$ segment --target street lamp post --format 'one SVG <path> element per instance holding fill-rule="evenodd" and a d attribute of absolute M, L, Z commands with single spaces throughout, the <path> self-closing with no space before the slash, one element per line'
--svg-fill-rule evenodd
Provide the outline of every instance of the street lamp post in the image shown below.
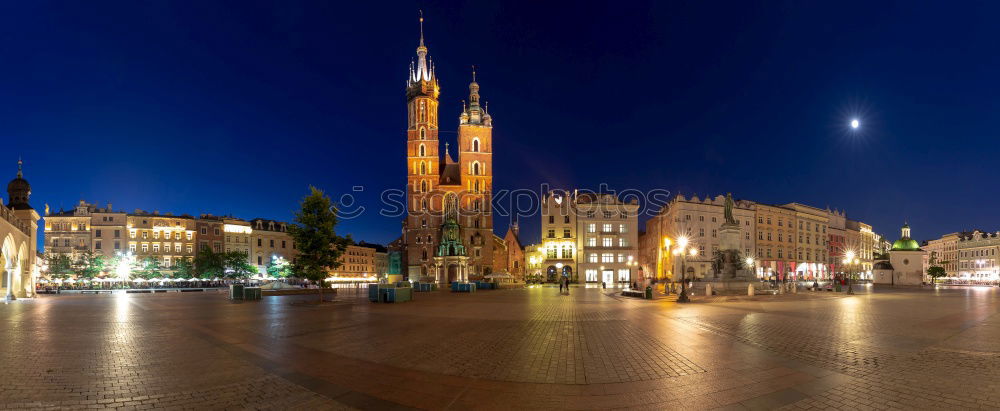
<path fill-rule="evenodd" d="M 848 295 L 854 295 L 852 284 L 851 282 L 853 274 L 852 269 L 852 264 L 855 270 L 859 261 L 855 256 L 854 251 L 847 251 L 846 257 L 843 262 L 845 268 L 845 272 L 847 291 Z"/>
<path fill-rule="evenodd" d="M 682 284 L 681 291 L 678 297 L 678 302 L 691 302 L 686 291 L 686 259 L 689 253 L 692 256 L 696 256 L 698 252 L 696 248 L 693 247 L 689 248 L 687 246 L 689 241 L 687 237 L 682 237 L 678 239 L 678 248 L 673 252 L 677 255 L 681 257 L 681 282 Z"/>

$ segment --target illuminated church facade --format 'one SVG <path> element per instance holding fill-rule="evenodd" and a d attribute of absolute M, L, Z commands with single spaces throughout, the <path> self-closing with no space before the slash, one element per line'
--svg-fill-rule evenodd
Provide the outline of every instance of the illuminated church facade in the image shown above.
<path fill-rule="evenodd" d="M 424 40 L 422 18 L 416 61 L 411 63 L 406 84 L 407 118 L 406 147 L 407 191 L 407 215 L 403 224 L 403 239 L 407 273 L 410 280 L 430 281 L 445 284 L 493 273 L 494 236 L 491 205 L 492 179 L 492 120 L 485 105 L 480 104 L 479 86 L 473 69 L 468 98 L 458 119 L 457 148 L 444 143 L 439 138 L 439 106 L 440 86 Z"/>

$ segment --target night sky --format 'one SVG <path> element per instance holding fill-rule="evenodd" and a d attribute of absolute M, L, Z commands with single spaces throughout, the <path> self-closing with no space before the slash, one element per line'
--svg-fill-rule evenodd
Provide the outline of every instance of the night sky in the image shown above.
<path fill-rule="evenodd" d="M 493 120 L 495 189 L 537 188 L 542 183 L 568 188 L 663 189 L 702 196 L 732 191 L 735 197 L 770 203 L 796 202 L 841 209 L 894 240 L 905 219 L 919 241 L 962 229 L 996 230 L 997 125 L 1000 90 L 1000 3 L 992 2 L 632 2 L 376 2 L 8 1 L 0 5 L 0 177 L 13 178 L 18 155 L 23 156 L 35 209 L 70 207 L 81 198 L 131 211 L 136 208 L 194 214 L 209 213 L 288 220 L 311 183 L 337 198 L 360 185 L 366 189 L 354 197 L 370 211 L 338 228 L 360 240 L 386 243 L 399 235 L 400 219 L 379 216 L 379 191 L 405 186 L 405 78 L 418 41 L 417 9 L 424 9 L 426 40 L 441 82 L 441 136 L 453 142 L 473 63 Z M 538 216 L 522 221 L 523 243 L 537 241 Z M 496 217 L 496 232 L 503 235 L 508 219 Z M 852 116 L 861 120 L 859 132 L 848 131 Z"/>

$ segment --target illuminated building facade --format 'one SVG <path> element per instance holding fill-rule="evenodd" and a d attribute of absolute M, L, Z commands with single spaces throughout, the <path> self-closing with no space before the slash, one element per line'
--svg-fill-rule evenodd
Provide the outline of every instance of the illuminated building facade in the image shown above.
<path fill-rule="evenodd" d="M 171 213 L 160 214 L 157 210 L 151 213 L 138 209 L 127 215 L 128 243 L 129 251 L 134 255 L 137 261 L 142 261 L 150 257 L 159 262 L 161 268 L 170 271 L 175 264 L 183 259 L 193 260 L 195 253 L 195 238 L 196 227 L 195 220 L 192 216 L 186 215 L 175 216 Z"/>
<path fill-rule="evenodd" d="M 369 244 L 360 245 L 348 245 L 345 251 L 339 258 L 341 265 L 335 269 L 331 270 L 331 276 L 342 278 L 369 278 L 381 274 L 377 272 L 376 265 L 376 256 L 377 248 Z"/>
<path fill-rule="evenodd" d="M 991 283 L 1000 281 L 1000 232 L 984 232 L 977 230 L 960 236 L 957 243 L 958 265 L 958 280 L 982 283 Z"/>
<path fill-rule="evenodd" d="M 797 225 L 795 211 L 784 207 L 757 203 L 755 206 L 756 214 L 756 261 L 755 268 L 759 278 L 767 279 L 774 277 L 781 279 L 790 277 L 795 270 L 796 231 Z"/>
<path fill-rule="evenodd" d="M 468 100 L 459 116 L 457 143 L 457 161 L 451 156 L 448 143 L 444 143 L 444 152 L 440 153 L 438 112 L 440 87 L 424 41 L 421 17 L 421 31 L 416 61 L 410 68 L 406 86 L 407 109 L 407 214 L 403 229 L 403 243 L 406 247 L 407 273 L 411 280 L 435 281 L 442 284 L 482 276 L 493 271 L 493 242 L 491 202 L 492 182 L 492 120 L 485 106 L 480 104 L 479 86 L 474 73 L 469 88 Z M 446 233 L 448 244 L 444 243 Z"/>
<path fill-rule="evenodd" d="M 203 214 L 196 220 L 196 238 L 197 242 L 196 253 L 200 253 L 205 250 L 209 250 L 215 253 L 222 253 L 224 249 L 225 236 L 223 218 L 218 216 L 214 216 L 209 214 Z"/>
<path fill-rule="evenodd" d="M 829 250 L 827 250 L 829 217 L 826 211 L 799 203 L 791 203 L 783 206 L 796 212 L 796 242 L 795 267 L 791 278 L 799 280 L 828 279 L 832 277 L 828 261 Z"/>
<path fill-rule="evenodd" d="M 568 277 L 572 282 L 579 282 L 579 273 L 577 269 L 577 251 L 581 248 L 578 239 L 577 213 L 574 194 L 567 191 L 555 190 L 544 194 L 541 204 L 541 261 L 544 276 L 546 281 L 555 281 L 562 276 Z"/>
<path fill-rule="evenodd" d="M 577 281 L 581 283 L 603 283 L 609 287 L 626 286 L 634 282 L 640 282 L 638 245 L 638 210 L 639 206 L 637 201 L 624 202 L 613 195 L 602 193 L 574 193 L 572 200 L 572 206 L 576 219 L 577 255 L 576 253 Z"/>
<path fill-rule="evenodd" d="M 947 277 L 954 278 L 959 277 L 959 267 L 960 265 L 958 243 L 960 238 L 973 236 L 973 232 L 955 232 L 943 235 L 940 238 L 927 241 L 920 247 L 928 252 L 924 262 L 924 273 L 931 266 L 940 266 L 944 268 Z"/>
<path fill-rule="evenodd" d="M 240 252 L 247 256 L 247 262 L 251 264 L 251 254 L 250 250 L 251 238 L 253 231 L 250 222 L 240 219 L 229 217 L 223 217 L 223 231 L 225 236 L 224 243 L 225 252 Z"/>
<path fill-rule="evenodd" d="M 660 236 L 659 247 L 645 246 L 646 252 L 655 252 L 657 256 L 645 256 L 640 259 L 646 261 L 659 261 L 665 277 L 679 280 L 681 259 L 669 257 L 677 243 L 678 238 L 685 237 L 689 240 L 688 247 L 693 247 L 698 250 L 696 255 L 687 257 L 685 265 L 686 278 L 711 278 L 715 276 L 713 265 L 714 252 L 720 249 L 721 244 L 719 232 L 725 220 L 724 216 L 725 196 L 719 195 L 714 198 L 706 197 L 702 200 L 697 196 L 687 197 L 677 194 L 651 221 L 656 221 L 656 226 L 652 227 L 647 223 L 647 233 L 656 231 Z M 755 211 L 755 203 L 744 200 L 735 200 L 732 214 L 740 227 L 740 252 L 750 256 L 755 246 L 754 235 L 757 226 L 754 219 Z"/>
<path fill-rule="evenodd" d="M 31 186 L 23 176 L 22 163 L 19 159 L 16 177 L 9 182 L 7 188 L 8 197 L 5 205 L 0 201 L 0 287 L 5 300 L 34 296 L 35 282 L 39 275 L 39 266 L 36 235 L 40 216 L 29 204 Z"/>
<path fill-rule="evenodd" d="M 260 218 L 250 220 L 250 225 L 252 229 L 251 238 L 251 264 L 256 265 L 259 273 L 265 273 L 268 263 L 275 259 L 282 259 L 290 263 L 294 263 L 298 254 L 293 240 L 288 230 L 288 223 Z"/>

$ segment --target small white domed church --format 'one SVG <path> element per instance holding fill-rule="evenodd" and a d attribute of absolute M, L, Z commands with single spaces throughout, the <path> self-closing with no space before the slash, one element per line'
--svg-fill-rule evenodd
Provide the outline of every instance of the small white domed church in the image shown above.
<path fill-rule="evenodd" d="M 873 282 L 877 284 L 898 285 L 922 285 L 924 277 L 922 260 L 927 251 L 922 250 L 917 242 L 911 238 L 909 225 L 905 223 L 901 230 L 901 238 L 895 241 L 889 253 L 889 258 L 875 263 L 873 269 Z"/>

